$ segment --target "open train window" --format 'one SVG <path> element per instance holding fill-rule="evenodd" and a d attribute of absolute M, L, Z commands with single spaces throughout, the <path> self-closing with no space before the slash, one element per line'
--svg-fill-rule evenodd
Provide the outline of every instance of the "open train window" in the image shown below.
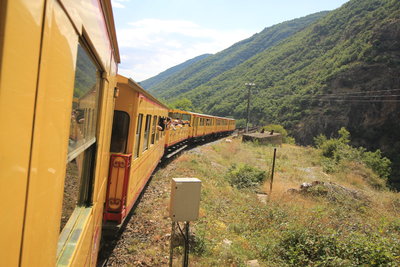
<path fill-rule="evenodd" d="M 158 143 L 160 136 L 160 131 L 161 130 L 157 129 L 160 124 L 161 117 L 159 115 L 158 119 L 156 115 L 155 119 L 156 117 L 156 139 Z"/>
<path fill-rule="evenodd" d="M 112 133 L 110 151 L 116 153 L 126 153 L 126 147 L 128 139 L 129 128 L 130 120 L 129 114 L 125 112 L 116 110 L 114 112 L 114 116 L 112 129 Z"/>
<path fill-rule="evenodd" d="M 101 81 L 100 76 L 100 69 L 94 62 L 88 51 L 82 45 L 78 45 L 78 49 L 73 94 L 73 98 L 69 136 L 67 162 L 64 189 L 60 232 L 71 218 L 74 210 L 80 207 L 90 206 L 92 201 L 92 193 L 96 147 L 97 117 L 99 113 L 100 85 Z"/>
<path fill-rule="evenodd" d="M 157 120 L 157 116 L 153 116 L 152 132 L 151 137 L 151 144 L 154 144 L 155 143 L 156 133 Z"/>
<path fill-rule="evenodd" d="M 138 116 L 137 123 L 135 139 L 135 145 L 134 149 L 135 153 L 135 158 L 139 157 L 140 149 L 140 142 L 142 123 L 143 118 L 143 114 L 139 114 Z"/>
<path fill-rule="evenodd" d="M 151 115 L 147 115 L 146 117 L 145 130 L 144 134 L 143 151 L 144 151 L 148 149 L 149 138 L 151 121 Z"/>
<path fill-rule="evenodd" d="M 173 119 L 178 119 L 178 120 L 182 119 L 182 114 L 177 112 L 173 113 L 171 112 L 170 111 L 168 116 Z"/>

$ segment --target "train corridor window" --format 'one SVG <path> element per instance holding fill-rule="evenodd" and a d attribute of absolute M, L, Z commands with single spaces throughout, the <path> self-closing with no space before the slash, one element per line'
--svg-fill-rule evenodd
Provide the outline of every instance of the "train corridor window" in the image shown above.
<path fill-rule="evenodd" d="M 91 197 L 92 192 L 96 145 L 97 116 L 99 112 L 100 85 L 101 81 L 100 76 L 100 71 L 87 51 L 80 45 L 78 45 L 77 61 L 76 66 L 72 108 L 68 144 L 68 148 L 66 172 L 65 178 L 60 231 L 61 232 L 71 217 L 75 209 L 79 207 L 90 206 L 92 201 Z"/>
<path fill-rule="evenodd" d="M 151 115 L 147 115 L 146 117 L 145 130 L 144 134 L 143 151 L 144 151 L 148 149 L 149 137 L 151 121 Z"/>
<path fill-rule="evenodd" d="M 140 143 L 142 123 L 143 118 L 143 114 L 139 114 L 138 116 L 137 123 L 135 139 L 135 143 L 134 152 L 135 152 L 134 157 L 137 158 L 139 157 L 140 149 Z"/>
<path fill-rule="evenodd" d="M 189 114 L 182 114 L 182 120 L 187 121 L 191 122 L 190 121 L 191 119 L 191 115 Z"/>
<path fill-rule="evenodd" d="M 129 128 L 130 120 L 129 114 L 123 111 L 114 110 L 114 115 L 112 129 L 112 133 L 110 151 L 116 153 L 126 153 L 126 147 L 128 139 Z"/>
<path fill-rule="evenodd" d="M 155 142 L 156 132 L 157 120 L 157 116 L 153 116 L 152 132 L 151 137 L 151 144 L 154 144 Z"/>

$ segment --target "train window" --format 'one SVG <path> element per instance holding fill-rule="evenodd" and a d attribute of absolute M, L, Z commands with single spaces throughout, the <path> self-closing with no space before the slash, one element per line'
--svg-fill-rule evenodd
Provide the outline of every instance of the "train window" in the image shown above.
<path fill-rule="evenodd" d="M 150 132 L 151 115 L 147 115 L 146 117 L 145 130 L 144 134 L 143 151 L 144 151 L 148 149 L 149 134 Z"/>
<path fill-rule="evenodd" d="M 156 131 L 157 120 L 157 116 L 153 116 L 152 132 L 151 137 L 151 144 L 154 144 L 155 143 Z"/>
<path fill-rule="evenodd" d="M 78 49 L 76 66 L 71 119 L 69 133 L 67 162 L 64 189 L 60 230 L 61 231 L 68 221 L 77 206 L 87 206 L 91 204 L 91 199 L 93 182 L 92 179 L 94 171 L 94 167 L 96 148 L 97 117 L 99 110 L 100 86 L 100 73 L 99 69 L 92 59 L 87 51 L 79 44 Z"/>
<path fill-rule="evenodd" d="M 182 119 L 182 114 L 180 113 L 175 112 L 175 113 L 170 112 L 168 116 L 173 119 L 178 119 L 178 120 Z"/>
<path fill-rule="evenodd" d="M 160 123 L 160 121 L 161 117 L 158 117 L 158 119 L 156 115 L 155 119 L 156 117 L 156 139 L 157 143 L 160 137 L 160 131 L 161 130 L 157 129 Z"/>
<path fill-rule="evenodd" d="M 114 112 L 114 116 L 112 129 L 112 133 L 110 151 L 116 153 L 126 153 L 126 147 L 128 139 L 129 126 L 130 122 L 129 114 L 125 112 L 116 110 Z"/>
<path fill-rule="evenodd" d="M 182 114 L 182 120 L 189 121 L 191 120 L 191 115 L 189 114 Z"/>
<path fill-rule="evenodd" d="M 139 157 L 140 147 L 140 142 L 142 123 L 143 118 L 143 114 L 139 114 L 138 116 L 137 123 L 136 132 L 135 141 L 135 145 L 134 149 L 135 153 L 135 158 L 137 158 Z"/>

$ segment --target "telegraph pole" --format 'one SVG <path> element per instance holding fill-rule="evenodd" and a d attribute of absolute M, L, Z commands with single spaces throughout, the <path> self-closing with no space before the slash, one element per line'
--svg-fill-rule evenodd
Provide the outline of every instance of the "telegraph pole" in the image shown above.
<path fill-rule="evenodd" d="M 254 84 L 256 83 L 245 83 L 245 86 L 249 87 L 248 88 L 248 94 L 247 111 L 246 128 L 246 133 L 248 133 L 248 128 L 250 113 L 249 114 L 250 108 L 249 110 L 250 106 L 251 91 L 251 87 L 256 85 Z"/>

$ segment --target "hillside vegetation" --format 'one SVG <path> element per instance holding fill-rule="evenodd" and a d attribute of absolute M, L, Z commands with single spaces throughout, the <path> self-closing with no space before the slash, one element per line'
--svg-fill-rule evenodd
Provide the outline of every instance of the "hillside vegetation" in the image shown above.
<path fill-rule="evenodd" d="M 230 47 L 214 55 L 208 57 L 187 67 L 178 72 L 173 73 L 161 82 L 148 87 L 149 91 L 157 96 L 167 100 L 174 98 L 179 94 L 189 91 L 207 82 L 222 73 L 233 68 L 257 54 L 275 45 L 284 39 L 303 29 L 318 19 L 326 15 L 328 12 L 320 12 L 305 17 L 285 22 L 269 27 L 247 39 L 237 43 Z M 147 80 L 141 83 L 147 85 Z M 153 77 L 157 78 L 158 76 Z"/>
<path fill-rule="evenodd" d="M 205 54 L 196 57 L 192 59 L 185 61 L 185 62 L 173 67 L 168 69 L 153 77 L 140 82 L 140 85 L 144 88 L 150 91 L 152 90 L 150 89 L 158 85 L 163 82 L 171 76 L 172 76 L 187 68 L 197 62 L 203 60 L 208 57 L 212 55 L 210 54 Z"/>
<path fill-rule="evenodd" d="M 158 94 L 166 98 L 186 98 L 192 101 L 194 108 L 198 111 L 224 116 L 232 116 L 237 119 L 246 118 L 247 92 L 244 83 L 249 82 L 256 83 L 252 93 L 251 114 L 251 123 L 256 124 L 278 123 L 285 126 L 301 144 L 312 144 L 315 136 L 321 133 L 331 137 L 342 127 L 346 127 L 353 137 L 352 143 L 373 150 L 380 148 L 393 162 L 392 184 L 400 181 L 400 141 L 398 137 L 400 126 L 397 122 L 400 115 L 398 95 L 400 91 L 400 0 L 352 0 L 321 18 L 315 23 L 262 51 L 240 64 L 215 76 L 214 65 L 210 64 L 200 72 L 187 74 L 184 69 L 181 75 L 174 76 L 174 80 L 181 85 L 166 84 Z M 212 75 L 195 83 L 190 82 L 203 73 Z M 226 57 L 234 57 L 234 53 Z"/>
<path fill-rule="evenodd" d="M 115 252 L 109 262 L 109 266 L 122 266 L 131 264 L 135 266 L 163 266 L 168 264 L 170 223 L 167 210 L 169 201 L 170 179 L 178 177 L 196 177 L 202 180 L 202 188 L 199 220 L 191 223 L 192 230 L 190 266 L 244 266 L 249 261 L 257 261 L 260 266 L 400 266 L 400 195 L 386 189 L 385 181 L 363 162 L 355 158 L 338 160 L 324 156 L 324 150 L 285 144 L 277 149 L 276 164 L 273 187 L 270 195 L 270 177 L 273 148 L 250 143 L 242 143 L 238 138 L 229 143 L 223 141 L 196 148 L 186 152 L 156 173 L 144 197 L 127 227 L 128 232 L 115 248 Z M 174 243 L 174 266 L 180 266 L 182 249 L 178 242 Z M 335 168 L 329 170 L 327 161 L 331 161 Z"/>

